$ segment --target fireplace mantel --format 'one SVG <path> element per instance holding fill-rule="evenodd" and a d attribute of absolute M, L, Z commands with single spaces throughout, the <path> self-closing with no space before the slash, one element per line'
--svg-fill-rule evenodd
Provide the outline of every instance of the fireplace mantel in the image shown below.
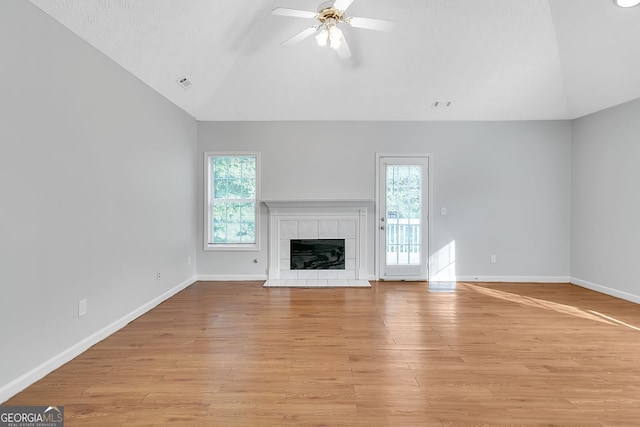
<path fill-rule="evenodd" d="M 367 217 L 374 207 L 374 199 L 280 199 L 278 200 L 261 200 L 269 209 L 269 281 L 291 280 L 324 281 L 330 280 L 359 281 L 367 278 L 366 256 Z M 288 247 L 290 240 L 300 238 L 346 238 L 352 257 L 347 259 L 347 266 L 344 271 L 332 270 L 328 271 L 318 270 L 318 272 L 305 270 L 291 271 L 288 266 Z"/>

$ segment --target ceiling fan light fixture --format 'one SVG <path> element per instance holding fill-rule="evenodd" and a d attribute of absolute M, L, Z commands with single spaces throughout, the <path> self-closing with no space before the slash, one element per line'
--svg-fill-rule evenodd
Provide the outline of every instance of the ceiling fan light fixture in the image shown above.
<path fill-rule="evenodd" d="M 323 29 L 315 36 L 316 42 L 317 42 L 319 46 L 326 46 L 329 39 L 329 33 L 327 29 Z"/>
<path fill-rule="evenodd" d="M 342 43 L 343 35 L 342 31 L 338 28 L 335 26 L 329 28 L 329 36 L 330 46 L 334 49 L 339 49 Z"/>
<path fill-rule="evenodd" d="M 614 0 L 614 3 L 618 6 L 624 8 L 628 8 L 636 6 L 640 4 L 640 0 Z"/>

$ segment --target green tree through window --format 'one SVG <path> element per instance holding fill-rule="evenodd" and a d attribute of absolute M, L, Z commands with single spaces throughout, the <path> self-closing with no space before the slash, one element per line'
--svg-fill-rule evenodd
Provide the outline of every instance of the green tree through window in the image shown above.
<path fill-rule="evenodd" d="M 208 157 L 209 179 L 208 204 L 209 208 L 208 241 L 209 246 L 226 245 L 256 246 L 257 242 L 256 217 L 257 207 L 257 155 L 233 154 L 220 154 L 210 153 Z"/>

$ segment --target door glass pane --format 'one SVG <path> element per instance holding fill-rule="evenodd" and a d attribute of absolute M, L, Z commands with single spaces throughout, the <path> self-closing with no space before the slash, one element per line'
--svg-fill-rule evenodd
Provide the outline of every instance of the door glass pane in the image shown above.
<path fill-rule="evenodd" d="M 421 184 L 422 178 L 421 167 L 416 165 L 387 165 L 386 170 L 386 236 L 387 240 L 386 251 L 386 257 L 387 265 L 419 265 L 421 261 L 421 242 L 420 231 L 421 205 Z"/>

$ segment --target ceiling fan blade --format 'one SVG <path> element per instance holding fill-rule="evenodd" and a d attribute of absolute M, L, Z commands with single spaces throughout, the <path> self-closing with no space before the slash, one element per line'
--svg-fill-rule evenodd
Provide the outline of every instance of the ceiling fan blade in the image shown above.
<path fill-rule="evenodd" d="M 308 28 L 297 34 L 291 38 L 280 44 L 284 47 L 289 47 L 303 40 L 316 33 L 320 26 L 316 25 Z"/>
<path fill-rule="evenodd" d="M 317 17 L 319 13 L 315 12 L 307 11 L 294 9 L 284 8 L 279 7 L 272 10 L 272 15 L 285 16 L 304 18 L 308 18 L 312 19 Z"/>
<path fill-rule="evenodd" d="M 336 0 L 333 5 L 334 8 L 343 12 L 351 5 L 354 0 Z"/>
<path fill-rule="evenodd" d="M 339 58 L 344 60 L 349 58 L 352 56 L 351 51 L 345 38 L 343 37 L 341 41 L 340 47 L 337 49 L 337 53 Z"/>
<path fill-rule="evenodd" d="M 388 32 L 392 30 L 395 23 L 391 21 L 376 19 L 356 17 L 348 17 L 345 21 L 348 25 L 352 27 L 361 28 L 379 31 L 384 31 Z"/>

